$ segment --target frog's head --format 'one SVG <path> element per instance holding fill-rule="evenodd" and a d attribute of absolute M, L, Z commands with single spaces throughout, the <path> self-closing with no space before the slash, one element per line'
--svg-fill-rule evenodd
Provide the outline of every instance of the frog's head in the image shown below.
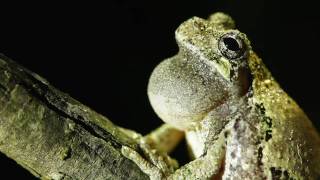
<path fill-rule="evenodd" d="M 224 78 L 229 81 L 234 81 L 237 77 L 237 70 L 246 67 L 247 59 L 250 47 L 250 43 L 244 34 L 233 28 L 235 27 L 234 22 L 230 16 L 222 13 L 215 13 L 207 20 L 196 17 L 191 18 L 180 25 L 176 31 L 176 40 L 180 48 L 180 52 L 186 56 L 191 56 L 197 59 L 213 66 L 220 74 Z"/>
<path fill-rule="evenodd" d="M 250 43 L 244 34 L 234 29 L 234 22 L 231 17 L 222 13 L 215 13 L 207 20 L 196 17 L 191 18 L 180 25 L 176 31 L 176 40 L 179 46 L 179 54 L 164 61 L 154 71 L 149 82 L 148 92 L 149 98 L 153 107 L 162 120 L 171 124 L 180 129 L 187 129 L 195 123 L 200 121 L 212 110 L 218 106 L 229 100 L 243 96 L 247 92 L 250 82 L 247 61 L 250 49 Z"/>

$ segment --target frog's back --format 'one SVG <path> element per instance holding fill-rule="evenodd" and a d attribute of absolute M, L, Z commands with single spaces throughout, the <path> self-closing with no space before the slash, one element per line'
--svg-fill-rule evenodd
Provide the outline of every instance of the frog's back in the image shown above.
<path fill-rule="evenodd" d="M 288 178 L 299 179 L 316 179 L 320 178 L 320 140 L 319 135 L 316 131 L 311 122 L 300 107 L 287 95 L 273 78 L 260 59 L 253 53 L 249 61 L 249 65 L 253 76 L 253 100 L 256 107 L 265 117 L 261 125 L 265 131 L 263 140 L 262 141 L 262 155 L 261 160 L 263 164 L 264 172 L 270 175 L 267 177 L 290 179 Z M 263 156 L 263 154 L 268 154 L 268 156 Z"/>

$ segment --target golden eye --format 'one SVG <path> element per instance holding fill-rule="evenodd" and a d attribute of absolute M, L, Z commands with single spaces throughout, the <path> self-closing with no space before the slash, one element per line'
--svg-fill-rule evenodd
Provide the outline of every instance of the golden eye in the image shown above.
<path fill-rule="evenodd" d="M 246 53 L 246 47 L 244 43 L 242 38 L 236 33 L 234 32 L 230 32 L 225 34 L 220 38 L 218 46 L 221 53 L 225 58 L 230 59 L 239 59 L 243 57 Z"/>

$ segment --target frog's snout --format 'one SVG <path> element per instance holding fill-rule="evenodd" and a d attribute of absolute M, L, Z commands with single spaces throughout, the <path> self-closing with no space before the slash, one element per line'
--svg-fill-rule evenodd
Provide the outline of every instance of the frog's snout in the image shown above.
<path fill-rule="evenodd" d="M 183 43 L 185 41 L 189 41 L 188 38 L 193 37 L 197 34 L 201 33 L 201 31 L 203 31 L 206 29 L 208 22 L 207 20 L 201 18 L 194 16 L 196 17 L 191 18 L 184 22 L 176 29 L 175 34 L 177 42 Z"/>

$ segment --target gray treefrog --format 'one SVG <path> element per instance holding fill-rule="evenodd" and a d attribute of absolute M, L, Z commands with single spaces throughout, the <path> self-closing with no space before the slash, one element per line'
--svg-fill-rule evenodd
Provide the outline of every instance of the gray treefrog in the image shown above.
<path fill-rule="evenodd" d="M 320 178 L 320 140 L 319 136 L 309 119 L 296 103 L 281 88 L 272 76 L 261 60 L 254 52 L 246 35 L 235 29 L 235 23 L 231 17 L 222 13 L 215 13 L 206 20 L 198 17 L 194 17 L 184 22 L 177 28 L 175 35 L 179 50 L 178 54 L 161 62 L 155 69 L 151 75 L 148 87 L 148 95 L 152 106 L 160 118 L 167 123 L 155 131 L 144 137 L 133 132 L 125 131 L 136 135 L 142 150 L 142 155 L 128 147 L 123 146 L 122 153 L 137 164 L 152 179 L 315 179 Z M 167 155 L 183 136 L 182 130 L 186 137 L 193 160 L 180 168 L 176 161 Z"/>

